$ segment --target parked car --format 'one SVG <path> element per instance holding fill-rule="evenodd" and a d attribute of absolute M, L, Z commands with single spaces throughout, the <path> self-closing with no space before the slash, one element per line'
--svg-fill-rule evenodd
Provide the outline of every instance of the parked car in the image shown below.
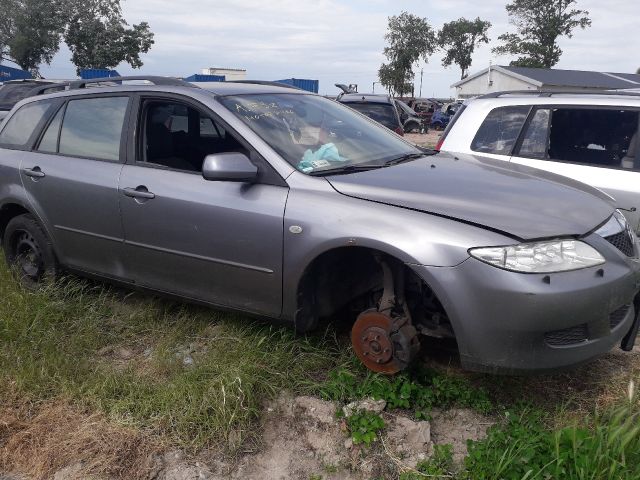
<path fill-rule="evenodd" d="M 55 83 L 50 81 L 27 79 L 29 80 L 15 80 L 4 82 L 0 87 L 0 123 L 15 104 L 21 100 L 28 97 L 62 89 L 66 84 Z"/>
<path fill-rule="evenodd" d="M 407 105 L 414 110 L 419 117 L 423 120 L 425 125 L 430 125 L 433 114 L 442 107 L 442 104 L 438 102 L 434 99 L 418 98 L 413 98 L 406 101 Z"/>
<path fill-rule="evenodd" d="M 419 117 L 417 113 L 402 101 L 396 99 L 395 103 L 398 110 L 403 127 L 405 133 L 419 132 L 426 133 L 428 130 L 428 126 L 426 126 L 422 118 Z"/>
<path fill-rule="evenodd" d="M 14 107 L 0 130 L 0 234 L 6 261 L 27 288 L 34 288 L 65 270 L 204 303 L 289 322 L 300 333 L 314 328 L 321 319 L 351 312 L 353 351 L 369 369 L 390 374 L 405 368 L 419 352 L 419 335 L 456 339 L 463 367 L 474 370 L 511 372 L 554 369 L 587 361 L 619 345 L 630 351 L 637 335 L 640 271 L 637 239 L 608 196 L 596 189 L 550 173 L 477 155 L 453 155 L 422 150 L 347 107 L 309 92 L 275 86 L 219 82 L 205 90 L 175 79 L 142 77 L 153 85 L 117 85 L 90 88 L 115 79 L 77 81 L 67 91 L 26 99 Z"/>
<path fill-rule="evenodd" d="M 433 113 L 430 124 L 433 129 L 440 130 L 444 130 L 448 125 L 450 121 L 462 105 L 458 103 L 450 103 L 444 105 L 438 110 Z"/>
<path fill-rule="evenodd" d="M 399 135 L 403 136 L 405 131 L 395 99 L 387 95 L 366 94 L 354 93 L 342 93 L 335 99 L 339 102 L 347 105 L 353 109 L 392 130 Z"/>
<path fill-rule="evenodd" d="M 640 93 L 567 93 L 551 92 L 510 92 L 489 94 L 469 102 L 443 137 L 440 148 L 444 151 L 482 154 L 496 159 L 543 169 L 595 186 L 614 197 L 618 208 L 623 212 L 636 232 L 640 231 L 640 149 L 638 143 L 640 127 Z"/>

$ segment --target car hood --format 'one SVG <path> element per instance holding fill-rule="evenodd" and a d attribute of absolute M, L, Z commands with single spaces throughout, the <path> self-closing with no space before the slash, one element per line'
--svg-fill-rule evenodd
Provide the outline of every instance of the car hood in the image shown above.
<path fill-rule="evenodd" d="M 584 235 L 607 220 L 614 211 L 612 199 L 601 191 L 571 179 L 537 169 L 478 156 L 462 155 L 453 156 L 441 153 L 389 167 L 350 174 L 330 176 L 326 178 L 338 192 L 353 197 L 421 211 L 462 221 L 498 231 L 523 240 Z"/>

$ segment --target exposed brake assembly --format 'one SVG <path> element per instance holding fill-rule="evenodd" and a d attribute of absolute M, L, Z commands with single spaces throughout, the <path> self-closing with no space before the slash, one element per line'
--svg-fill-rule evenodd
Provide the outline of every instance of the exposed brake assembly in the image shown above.
<path fill-rule="evenodd" d="M 377 307 L 362 312 L 356 320 L 351 332 L 351 338 L 355 353 L 367 368 L 373 371 L 386 374 L 394 374 L 406 368 L 416 356 L 420 348 L 417 331 L 411 321 L 411 315 L 406 303 L 404 295 L 404 273 L 401 265 L 390 264 L 380 255 L 375 256 L 383 271 L 383 292 Z"/>

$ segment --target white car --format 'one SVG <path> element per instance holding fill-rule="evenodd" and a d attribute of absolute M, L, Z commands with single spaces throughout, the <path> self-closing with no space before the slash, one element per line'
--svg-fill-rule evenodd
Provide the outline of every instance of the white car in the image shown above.
<path fill-rule="evenodd" d="M 553 172 L 597 187 L 615 198 L 617 207 L 623 212 L 636 232 L 640 231 L 640 132 L 640 93 L 625 92 L 571 93 L 531 91 L 494 93 L 479 97 L 464 104 L 443 135 L 436 149 L 456 153 L 479 154 L 501 160 L 523 164 Z"/>

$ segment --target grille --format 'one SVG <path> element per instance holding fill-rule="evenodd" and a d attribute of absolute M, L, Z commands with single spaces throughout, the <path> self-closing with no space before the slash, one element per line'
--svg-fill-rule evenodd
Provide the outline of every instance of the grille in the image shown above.
<path fill-rule="evenodd" d="M 630 234 L 625 228 L 624 230 L 616 234 L 604 238 L 622 252 L 629 257 L 634 257 L 634 247 L 632 239 Z"/>
<path fill-rule="evenodd" d="M 575 344 L 583 342 L 587 340 L 587 324 L 582 324 L 576 326 L 560 330 L 545 332 L 545 339 L 548 344 L 554 346 L 561 346 Z"/>
<path fill-rule="evenodd" d="M 630 305 L 624 305 L 610 314 L 609 318 L 610 328 L 612 329 L 616 327 L 625 317 L 630 309 Z"/>

